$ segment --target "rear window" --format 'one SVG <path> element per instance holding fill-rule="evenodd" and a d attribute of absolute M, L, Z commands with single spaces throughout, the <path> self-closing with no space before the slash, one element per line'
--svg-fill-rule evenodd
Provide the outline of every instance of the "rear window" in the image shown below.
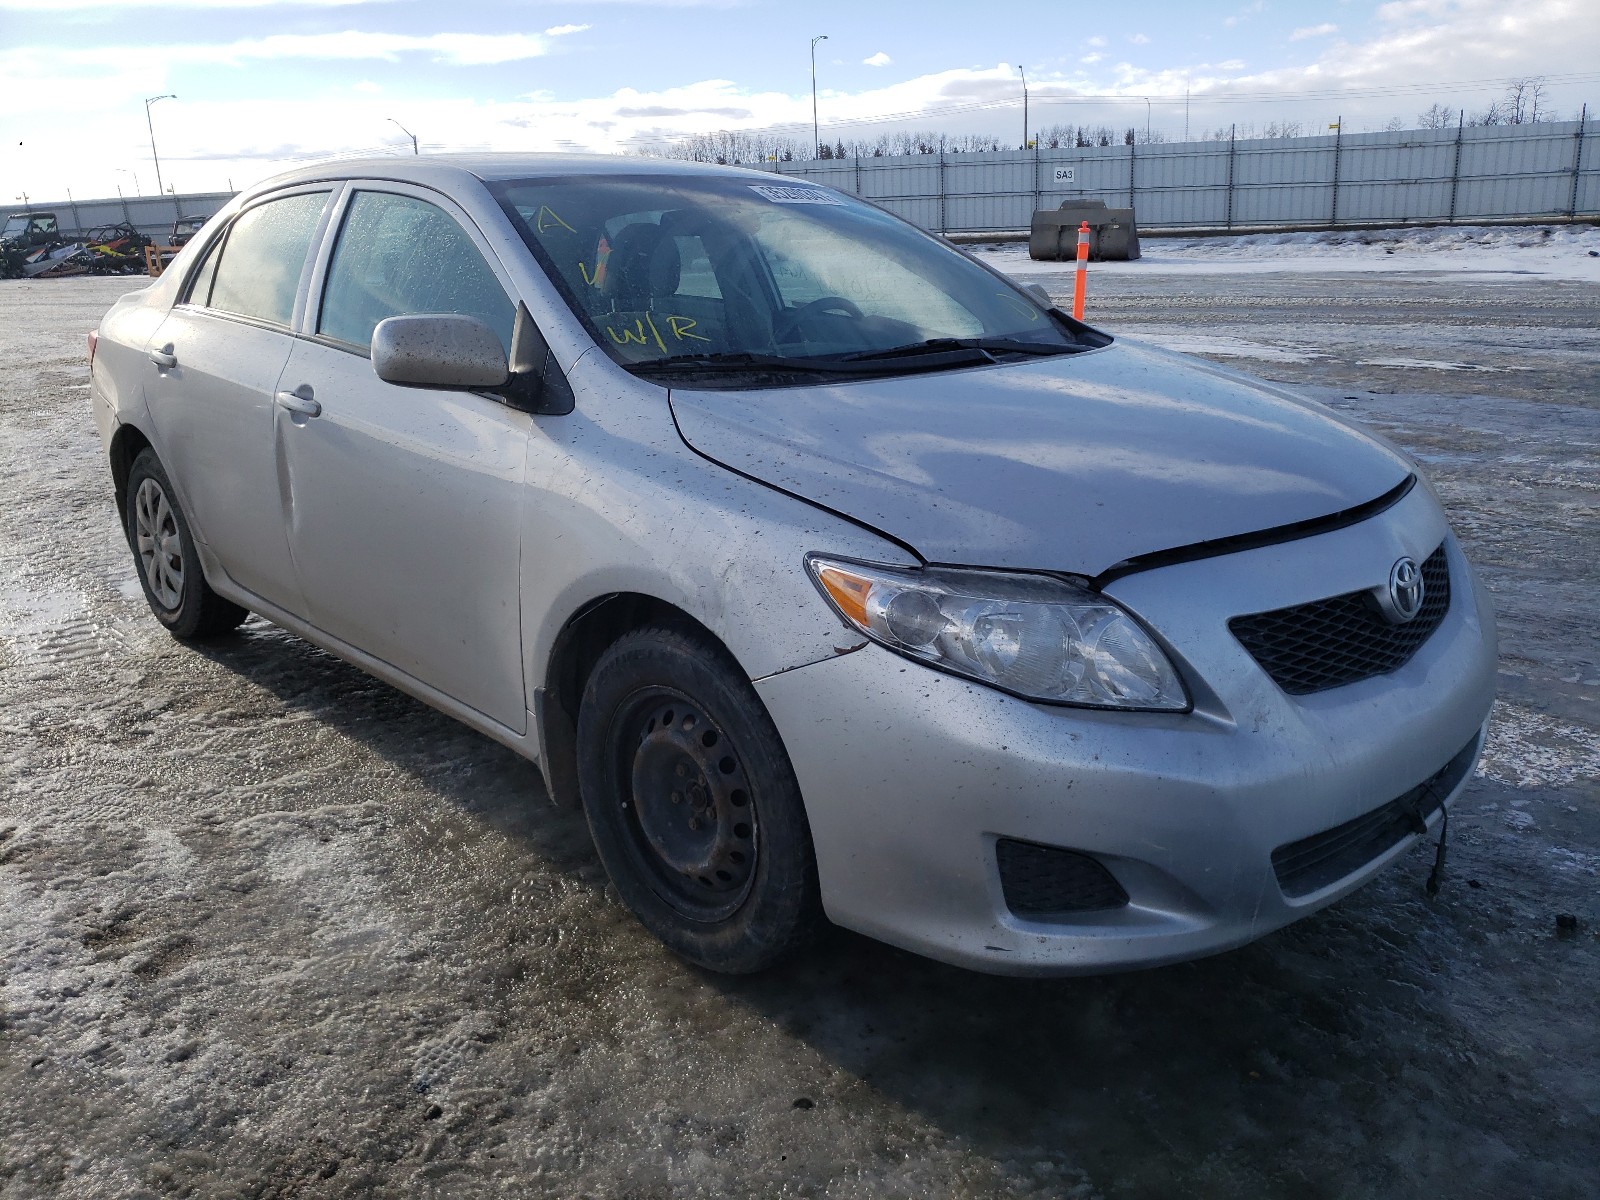
<path fill-rule="evenodd" d="M 285 326 L 290 324 L 298 286 L 311 243 L 328 198 L 327 191 L 293 195 L 254 206 L 235 219 L 226 236 L 214 268 L 208 263 L 201 271 L 202 276 L 213 270 L 205 298 L 198 294 L 199 280 L 189 302 Z"/>

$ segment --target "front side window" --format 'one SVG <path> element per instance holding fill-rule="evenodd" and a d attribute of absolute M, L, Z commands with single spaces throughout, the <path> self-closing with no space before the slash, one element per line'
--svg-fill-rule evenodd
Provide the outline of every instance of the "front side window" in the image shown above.
<path fill-rule="evenodd" d="M 207 263 L 198 276 L 210 276 L 207 296 L 203 297 L 192 289 L 189 301 L 222 311 L 286 326 L 290 324 L 297 290 L 308 252 L 329 195 L 326 191 L 297 194 L 257 205 L 240 214 L 232 224 L 214 264 Z"/>
<path fill-rule="evenodd" d="M 362 190 L 352 198 L 329 269 L 318 326 L 321 336 L 367 351 L 376 324 L 389 317 L 416 314 L 461 314 L 480 318 L 493 329 L 509 352 L 516 309 L 482 254 L 456 220 L 436 205 L 405 195 Z"/>
<path fill-rule="evenodd" d="M 761 369 L 867 370 L 866 363 L 885 360 L 963 365 L 1088 348 L 1071 327 L 1053 318 L 1011 285 L 946 245 L 876 208 L 834 191 L 776 181 L 689 175 L 596 175 L 496 183 L 490 188 L 532 251 L 599 344 L 628 368 L 647 374 L 669 367 L 760 365 Z"/>

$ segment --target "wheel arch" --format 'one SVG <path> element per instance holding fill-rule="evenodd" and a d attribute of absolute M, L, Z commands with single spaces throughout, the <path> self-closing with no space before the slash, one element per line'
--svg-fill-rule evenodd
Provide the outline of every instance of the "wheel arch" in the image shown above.
<path fill-rule="evenodd" d="M 719 636 L 689 613 L 668 601 L 644 593 L 614 592 L 591 600 L 569 617 L 552 644 L 542 686 L 535 690 L 534 701 L 541 747 L 540 764 L 550 798 L 558 806 L 575 806 L 579 803 L 576 741 L 578 708 L 589 676 L 604 651 L 628 633 L 651 626 L 681 629 L 705 639 L 718 648 L 736 668 L 739 661 Z"/>
<path fill-rule="evenodd" d="M 133 462 L 143 450 L 152 447 L 149 438 L 135 426 L 125 423 L 118 426 L 110 441 L 108 455 L 114 486 L 115 499 L 120 518 L 125 529 L 127 522 L 127 486 Z"/>

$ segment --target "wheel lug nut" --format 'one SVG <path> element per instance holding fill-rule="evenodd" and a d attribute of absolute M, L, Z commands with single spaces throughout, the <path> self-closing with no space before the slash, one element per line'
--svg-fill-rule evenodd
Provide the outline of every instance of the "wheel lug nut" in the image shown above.
<path fill-rule="evenodd" d="M 691 817 L 688 822 L 688 825 L 691 830 L 697 830 L 701 824 L 697 818 Z"/>
<path fill-rule="evenodd" d="M 678 778 L 687 778 L 688 770 L 685 764 L 681 763 L 676 766 L 675 773 Z"/>
<path fill-rule="evenodd" d="M 682 794 L 678 792 L 672 792 L 670 797 L 672 804 L 678 804 L 682 802 Z"/>

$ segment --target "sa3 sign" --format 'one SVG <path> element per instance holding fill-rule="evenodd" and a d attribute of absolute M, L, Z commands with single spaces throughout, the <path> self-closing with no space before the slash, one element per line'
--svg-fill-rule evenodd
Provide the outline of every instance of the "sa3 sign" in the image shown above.
<path fill-rule="evenodd" d="M 1075 167 L 1059 167 L 1054 167 L 1053 180 L 1056 184 L 1071 184 L 1075 183 Z"/>

